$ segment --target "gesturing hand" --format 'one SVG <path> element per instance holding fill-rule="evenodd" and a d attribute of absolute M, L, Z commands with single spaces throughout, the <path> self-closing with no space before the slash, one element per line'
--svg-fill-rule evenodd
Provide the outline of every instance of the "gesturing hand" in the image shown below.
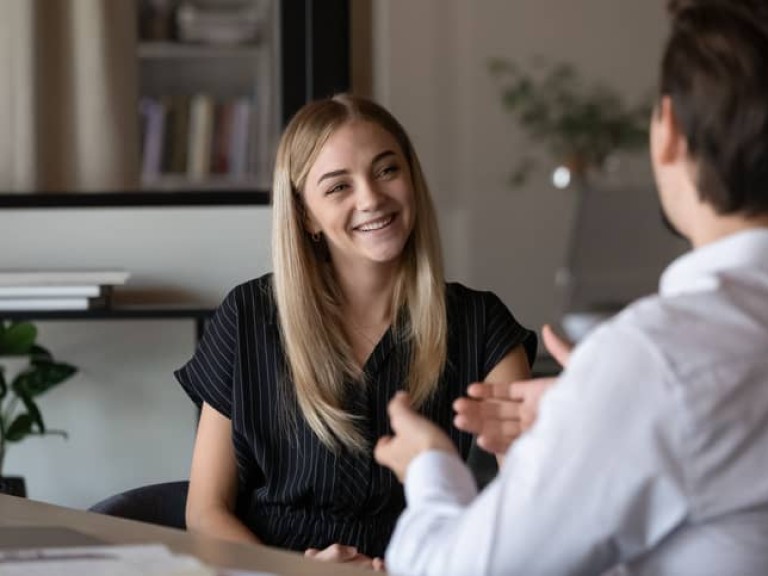
<path fill-rule="evenodd" d="M 455 453 L 456 449 L 449 437 L 437 426 L 419 414 L 411 407 L 409 396 L 404 392 L 398 392 L 390 402 L 388 406 L 390 421 L 394 436 L 385 436 L 379 439 L 374 451 L 374 457 L 378 463 L 391 469 L 402 483 L 404 480 L 406 471 L 412 460 L 424 451 L 438 450 Z"/>
<path fill-rule="evenodd" d="M 555 382 L 556 378 L 540 378 L 508 383 L 472 383 L 467 390 L 469 398 L 456 399 L 453 406 L 456 413 L 453 424 L 458 428 L 477 435 L 478 446 L 497 455 L 503 455 L 516 438 L 531 427 L 537 418 L 539 404 L 543 395 Z M 542 331 L 543 340 L 547 349 L 562 366 L 567 365 L 573 346 L 556 335 L 549 325 L 545 325 Z"/>
<path fill-rule="evenodd" d="M 455 401 L 453 406 L 456 413 L 454 424 L 457 428 L 476 435 L 478 445 L 485 450 L 497 455 L 504 455 L 513 441 L 533 425 L 536 418 L 540 399 L 556 380 L 555 378 L 541 378 L 506 384 L 474 383 L 468 387 L 469 398 L 461 398 Z"/>

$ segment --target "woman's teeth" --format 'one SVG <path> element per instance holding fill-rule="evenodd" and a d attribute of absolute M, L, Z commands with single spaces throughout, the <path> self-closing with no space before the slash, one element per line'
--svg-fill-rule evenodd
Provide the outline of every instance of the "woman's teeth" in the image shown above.
<path fill-rule="evenodd" d="M 392 222 L 393 216 L 388 216 L 383 218 L 370 222 L 364 224 L 357 227 L 357 230 L 366 232 L 378 230 L 383 228 L 387 226 Z"/>

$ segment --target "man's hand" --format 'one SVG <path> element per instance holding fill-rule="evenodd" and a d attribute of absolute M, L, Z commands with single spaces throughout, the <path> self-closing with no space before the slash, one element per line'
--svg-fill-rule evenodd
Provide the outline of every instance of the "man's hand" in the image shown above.
<path fill-rule="evenodd" d="M 384 561 L 380 558 L 371 558 L 358 552 L 356 548 L 336 543 L 331 545 L 324 549 L 309 548 L 305 552 L 305 556 L 314 559 L 327 562 L 350 563 L 372 569 L 378 571 L 384 571 Z"/>
<path fill-rule="evenodd" d="M 567 366 L 574 347 L 572 343 L 562 338 L 556 334 L 549 324 L 545 324 L 542 329 L 542 336 L 545 347 L 555 360 L 564 368 Z"/>
<path fill-rule="evenodd" d="M 454 424 L 457 428 L 477 435 L 477 445 L 489 452 L 498 455 L 505 454 L 512 442 L 531 427 L 536 420 L 540 399 L 555 382 L 557 378 L 541 378 L 504 384 L 474 383 L 468 387 L 469 398 L 461 398 L 455 401 L 453 406 L 456 413 Z"/>
<path fill-rule="evenodd" d="M 475 434 L 480 447 L 497 455 L 503 455 L 516 438 L 531 427 L 537 418 L 539 404 L 543 395 L 555 382 L 556 378 L 539 378 L 503 384 L 473 383 L 468 388 L 468 398 L 462 398 L 455 401 L 453 406 L 456 413 L 454 424 L 457 428 Z M 545 325 L 542 331 L 542 335 L 545 346 L 552 356 L 563 366 L 567 366 L 573 346 L 556 335 L 549 325 Z"/>
<path fill-rule="evenodd" d="M 408 467 L 413 459 L 425 451 L 435 450 L 456 453 L 456 449 L 449 437 L 437 426 L 414 411 L 410 404 L 410 400 L 406 392 L 398 392 L 390 402 L 388 406 L 390 421 L 394 436 L 385 436 L 379 439 L 374 451 L 374 457 L 378 463 L 392 470 L 402 483 Z"/>

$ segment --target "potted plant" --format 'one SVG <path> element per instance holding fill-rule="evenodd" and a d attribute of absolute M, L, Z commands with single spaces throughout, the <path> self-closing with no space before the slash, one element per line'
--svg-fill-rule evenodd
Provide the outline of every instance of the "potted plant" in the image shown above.
<path fill-rule="evenodd" d="M 489 68 L 501 85 L 502 103 L 532 140 L 542 143 L 554 158 L 562 177 L 558 179 L 557 170 L 554 175 L 555 184 L 565 188 L 573 178 L 584 179 L 590 171 L 602 169 L 611 155 L 618 151 L 643 149 L 647 143 L 651 107 L 647 98 L 633 105 L 625 104 L 624 99 L 612 88 L 602 84 L 586 85 L 573 65 L 568 63 L 552 63 L 538 59 L 528 67 L 499 57 L 490 61 Z M 526 181 L 534 165 L 532 159 L 524 156 L 519 161 L 511 176 L 511 183 L 518 186 Z"/>
<path fill-rule="evenodd" d="M 37 329 L 31 322 L 8 322 L 0 320 L 0 492 L 23 496 L 27 495 L 22 477 L 3 477 L 3 461 L 9 444 L 16 443 L 31 435 L 59 435 L 66 438 L 65 431 L 47 429 L 35 399 L 49 390 L 70 378 L 77 372 L 76 368 L 68 364 L 56 361 L 49 351 L 37 344 Z M 8 368 L 12 365 L 16 367 L 15 374 L 11 374 Z"/>

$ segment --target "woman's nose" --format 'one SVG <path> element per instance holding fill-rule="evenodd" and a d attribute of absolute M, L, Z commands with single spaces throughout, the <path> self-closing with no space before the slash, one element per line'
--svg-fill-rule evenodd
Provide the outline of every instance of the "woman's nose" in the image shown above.
<path fill-rule="evenodd" d="M 381 203 L 382 197 L 374 182 L 367 180 L 358 185 L 356 192 L 357 209 L 361 211 L 368 211 L 375 210 Z"/>

